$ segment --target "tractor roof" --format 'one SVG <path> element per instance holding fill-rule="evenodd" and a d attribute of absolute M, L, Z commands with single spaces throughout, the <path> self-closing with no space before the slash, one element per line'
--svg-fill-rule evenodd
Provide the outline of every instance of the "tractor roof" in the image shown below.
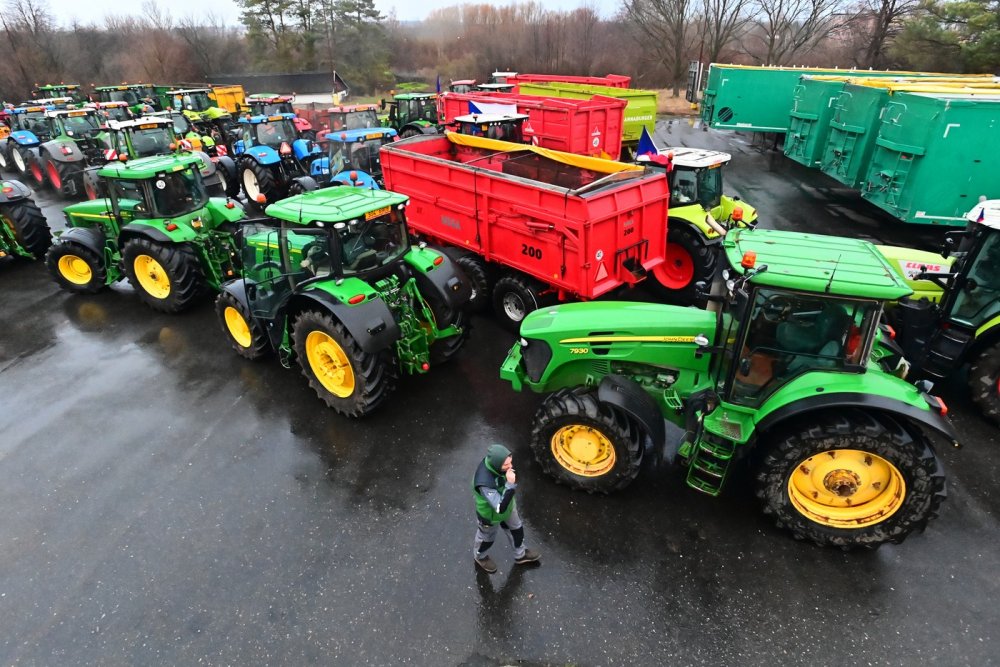
<path fill-rule="evenodd" d="M 487 124 L 509 122 L 528 120 L 529 116 L 525 114 L 497 114 L 475 113 L 461 116 L 455 116 L 454 121 L 462 123 L 476 123 Z"/>
<path fill-rule="evenodd" d="M 96 115 L 96 108 L 80 108 L 78 109 L 51 109 L 46 112 L 47 117 L 73 117 L 91 115 Z"/>
<path fill-rule="evenodd" d="M 208 88 L 191 88 L 189 89 L 176 89 L 167 91 L 167 94 L 179 94 L 202 93 L 210 93 L 212 89 Z"/>
<path fill-rule="evenodd" d="M 109 102 L 92 102 L 87 104 L 86 107 L 89 108 L 105 109 L 106 108 L 120 108 L 129 106 L 127 102 L 123 101 L 111 101 Z"/>
<path fill-rule="evenodd" d="M 361 141 L 368 139 L 375 139 L 387 137 L 393 137 L 398 134 L 394 128 L 379 127 L 362 128 L 330 132 L 325 135 L 326 140 L 341 143 L 351 143 Z"/>
<path fill-rule="evenodd" d="M 975 223 L 981 224 L 992 229 L 1000 229 L 1000 200 L 994 199 L 992 200 L 982 200 L 967 214 L 966 219 Z"/>
<path fill-rule="evenodd" d="M 514 84 L 506 83 L 484 83 L 476 86 L 477 89 L 487 91 L 495 91 L 500 92 L 510 90 L 514 88 Z"/>
<path fill-rule="evenodd" d="M 834 295 L 885 300 L 895 300 L 910 295 L 912 291 L 871 243 L 858 239 L 828 236 L 816 234 L 757 229 L 729 231 L 723 243 L 730 265 L 738 272 L 744 272 L 741 262 L 747 252 L 756 253 L 755 266 L 767 265 L 767 271 L 755 274 L 752 279 L 753 284 Z"/>
<path fill-rule="evenodd" d="M 331 222 L 345 222 L 363 217 L 368 213 L 407 202 L 409 197 L 391 191 L 342 186 L 321 189 L 284 199 L 268 206 L 264 212 L 268 215 L 288 222 L 308 224 L 314 221 Z"/>
<path fill-rule="evenodd" d="M 395 100 L 425 99 L 430 98 L 434 98 L 438 95 L 435 93 L 431 93 L 416 92 L 412 93 L 403 93 L 395 95 Z"/>
<path fill-rule="evenodd" d="M 281 114 L 249 116 L 240 117 L 238 122 L 245 124 L 256 124 L 265 123 L 273 121 L 286 120 L 295 120 L 296 114 L 286 113 Z"/>
<path fill-rule="evenodd" d="M 246 97 L 247 102 L 273 103 L 274 102 L 290 102 L 294 100 L 294 95 L 269 93 L 261 93 L 257 94 L 253 94 Z"/>
<path fill-rule="evenodd" d="M 169 127 L 173 125 L 169 118 L 145 116 L 139 118 L 120 121 L 112 119 L 108 121 L 108 127 L 113 130 L 137 129 L 151 129 L 151 126 L 162 127 Z"/>
<path fill-rule="evenodd" d="M 28 106 L 26 107 L 16 107 L 9 110 L 9 113 L 13 114 L 36 113 L 40 112 L 44 112 L 48 110 L 48 108 L 44 106 Z"/>
<path fill-rule="evenodd" d="M 705 149 L 684 147 L 667 147 L 659 149 L 660 154 L 673 153 L 673 164 L 680 167 L 696 168 L 716 167 L 723 166 L 731 160 L 732 156 L 728 153 Z"/>
<path fill-rule="evenodd" d="M 354 112 L 377 111 L 378 107 L 374 104 L 359 104 L 355 105 L 342 105 L 328 108 L 324 112 L 331 113 L 350 113 Z"/>
<path fill-rule="evenodd" d="M 36 90 L 49 90 L 72 89 L 76 89 L 81 86 L 78 84 L 48 84 L 41 86 L 36 86 Z"/>
<path fill-rule="evenodd" d="M 461 79 L 459 80 L 455 80 L 451 81 L 450 85 L 476 85 L 476 79 Z"/>
<path fill-rule="evenodd" d="M 99 176 L 110 178 L 140 180 L 144 180 L 156 177 L 159 174 L 181 171 L 191 166 L 202 167 L 201 157 L 194 154 L 181 154 L 179 155 L 164 155 L 145 157 L 125 162 L 111 162 L 100 169 Z"/>
<path fill-rule="evenodd" d="M 111 85 L 99 86 L 94 88 L 95 91 L 103 91 L 126 90 L 151 87 L 153 84 L 122 84 L 120 85 Z"/>

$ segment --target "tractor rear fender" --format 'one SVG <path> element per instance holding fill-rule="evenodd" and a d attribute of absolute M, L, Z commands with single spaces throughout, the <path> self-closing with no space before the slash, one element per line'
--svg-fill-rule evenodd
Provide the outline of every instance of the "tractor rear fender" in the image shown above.
<path fill-rule="evenodd" d="M 281 162 L 281 156 L 276 150 L 268 146 L 253 146 L 245 151 L 244 156 L 251 158 L 260 164 L 267 166 Z"/>
<path fill-rule="evenodd" d="M 349 171 L 343 171 L 330 177 L 329 184 L 340 184 L 358 187 L 368 190 L 377 190 L 381 189 L 373 177 L 364 171 L 351 170 Z M 354 175 L 354 180 L 352 183 L 351 176 L 352 172 Z"/>
<path fill-rule="evenodd" d="M 404 259 L 411 268 L 419 289 L 424 296 L 433 296 L 444 302 L 449 308 L 463 308 L 471 297 L 471 283 L 449 256 L 441 252 L 426 249 L 408 252 Z M 440 256 L 444 261 L 437 265 L 432 264 Z M 426 261 L 429 257 L 431 262 Z"/>
<path fill-rule="evenodd" d="M 986 350 L 1000 341 L 1000 316 L 985 323 L 976 332 L 975 340 L 967 348 L 958 363 L 973 362 Z"/>
<path fill-rule="evenodd" d="M 51 160 L 57 162 L 80 162 L 84 160 L 85 156 L 73 140 L 57 139 L 44 144 L 40 147 L 40 151 L 45 154 Z"/>
<path fill-rule="evenodd" d="M 106 237 L 100 230 L 94 227 L 73 227 L 64 231 L 59 237 L 59 243 L 65 243 L 69 242 L 78 244 L 85 247 L 101 257 L 104 257 L 104 251 L 106 243 Z"/>
<path fill-rule="evenodd" d="M 181 243 L 192 240 L 196 237 L 195 231 L 186 225 L 180 225 L 173 231 L 167 232 L 143 223 L 131 223 L 121 228 L 121 245 L 124 246 L 125 242 L 134 238 L 145 238 L 160 244 Z"/>
<path fill-rule="evenodd" d="M 313 148 L 314 144 L 308 140 L 304 139 L 297 139 L 292 142 L 292 147 L 294 155 L 301 160 L 305 160 L 312 155 L 319 154 L 320 152 L 317 146 L 314 151 Z"/>
<path fill-rule="evenodd" d="M 19 130 L 11 133 L 10 138 L 14 140 L 18 145 L 27 147 L 38 146 L 41 142 L 33 132 L 25 130 Z"/>
<path fill-rule="evenodd" d="M 306 310 L 319 308 L 327 311 L 342 323 L 366 353 L 374 353 L 386 349 L 395 343 L 402 334 L 390 310 L 383 300 L 379 298 L 369 299 L 357 305 L 351 306 L 340 301 L 328 292 L 318 289 L 305 291 L 295 295 L 286 307 L 286 313 L 291 321 L 297 313 Z"/>
<path fill-rule="evenodd" d="M 26 199 L 31 197 L 32 191 L 25 185 L 19 181 L 3 179 L 3 186 L 0 190 L 0 204 L 12 203 Z"/>
<path fill-rule="evenodd" d="M 237 178 L 237 169 L 235 161 L 231 158 L 227 156 L 220 156 L 215 163 L 217 170 L 221 170 L 226 174 L 227 179 L 231 180 Z"/>
<path fill-rule="evenodd" d="M 310 192 L 319 189 L 319 186 L 315 179 L 309 176 L 300 176 L 292 179 L 294 183 L 300 184 L 304 192 Z"/>
<path fill-rule="evenodd" d="M 206 153 L 201 151 L 197 151 L 193 153 L 200 158 L 202 165 L 200 172 L 202 177 L 206 178 L 214 175 L 217 169 L 216 165 Z"/>
<path fill-rule="evenodd" d="M 958 444 L 958 437 L 951 423 L 935 409 L 928 410 L 909 402 L 875 394 L 855 393 L 826 393 L 805 398 L 785 405 L 771 412 L 756 424 L 756 432 L 758 436 L 772 431 L 794 420 L 806 419 L 815 423 L 815 416 L 821 412 L 842 412 L 850 407 L 878 414 L 887 414 L 899 420 L 909 422 L 936 432 L 952 444 Z M 937 405 L 936 399 L 927 394 L 918 393 L 917 398 L 927 406 Z"/>
<path fill-rule="evenodd" d="M 662 415 L 654 399 L 636 382 L 622 375 L 612 374 L 604 377 L 599 384 L 597 396 L 600 402 L 616 407 L 640 423 L 650 438 L 649 443 L 655 448 L 661 447 L 665 443 L 666 437 L 666 430 Z"/>

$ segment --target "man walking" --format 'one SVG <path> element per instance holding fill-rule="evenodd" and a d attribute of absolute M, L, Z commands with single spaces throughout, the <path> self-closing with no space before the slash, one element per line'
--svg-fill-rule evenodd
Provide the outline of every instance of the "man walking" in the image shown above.
<path fill-rule="evenodd" d="M 538 561 L 540 553 L 524 547 L 524 529 L 515 505 L 516 477 L 512 464 L 512 453 L 503 445 L 495 444 L 489 447 L 486 455 L 476 470 L 472 486 L 477 516 L 477 529 L 474 542 L 474 558 L 477 565 L 490 575 L 498 570 L 495 562 L 486 552 L 494 543 L 498 527 L 503 528 L 514 548 L 515 564 L 522 565 Z"/>

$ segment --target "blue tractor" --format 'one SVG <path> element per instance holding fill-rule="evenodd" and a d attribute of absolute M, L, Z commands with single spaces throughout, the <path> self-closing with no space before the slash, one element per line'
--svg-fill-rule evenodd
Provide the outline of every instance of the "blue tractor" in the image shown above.
<path fill-rule="evenodd" d="M 46 119 L 46 112 L 51 108 L 44 105 L 19 106 L 8 110 L 11 128 L 11 132 L 5 143 L 0 146 L 0 170 L 12 168 L 22 177 L 30 176 L 30 167 L 38 153 L 38 148 L 42 142 L 50 139 L 51 130 Z"/>
<path fill-rule="evenodd" d="M 327 177 L 321 181 L 324 185 L 344 184 L 374 189 L 379 189 L 384 185 L 380 160 L 380 147 L 397 140 L 397 133 L 395 129 L 384 127 L 374 127 L 339 131 L 326 134 L 325 138 L 328 143 L 328 154 L 326 159 Z"/>
<path fill-rule="evenodd" d="M 277 114 L 268 116 L 260 115 L 240 118 L 238 125 L 233 131 L 233 154 L 237 161 L 238 174 L 248 200 L 256 203 L 273 202 L 288 196 L 316 189 L 318 180 L 327 181 L 326 160 L 321 148 L 313 141 L 300 138 L 294 123 L 295 114 Z"/>

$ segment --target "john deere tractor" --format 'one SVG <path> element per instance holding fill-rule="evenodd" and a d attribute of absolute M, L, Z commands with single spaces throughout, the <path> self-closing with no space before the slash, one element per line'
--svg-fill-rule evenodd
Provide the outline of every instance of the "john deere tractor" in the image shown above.
<path fill-rule="evenodd" d="M 884 246 L 878 248 L 896 271 L 914 289 L 914 294 L 887 311 L 890 336 L 882 337 L 874 355 L 886 369 L 913 379 L 936 381 L 952 376 L 968 365 L 968 380 L 972 398 L 983 414 L 995 422 L 1000 423 L 1000 200 L 983 200 L 968 213 L 968 225 L 965 230 L 947 233 L 945 251 L 941 254 Z"/>
<path fill-rule="evenodd" d="M 69 196 L 83 193 L 83 172 L 89 166 L 103 164 L 106 135 L 102 127 L 102 118 L 94 109 L 67 109 L 46 112 L 44 121 L 48 131 L 40 136 L 35 135 L 36 143 L 29 155 L 29 170 L 38 188 L 49 184 L 58 195 Z"/>
<path fill-rule="evenodd" d="M 31 197 L 31 191 L 28 187 L 16 180 L 5 180 L 0 177 L 0 257 L 13 255 L 31 259 L 38 259 L 42 257 L 51 244 L 52 236 L 46 220 L 40 209 Z"/>
<path fill-rule="evenodd" d="M 860 240 L 766 230 L 731 230 L 722 241 L 726 266 L 712 292 L 713 311 L 658 304 L 607 302 L 576 303 L 535 310 L 521 323 L 521 338 L 502 365 L 501 377 L 522 388 L 548 394 L 535 416 L 530 445 L 542 468 L 559 481 L 577 489 L 607 493 L 627 486 L 637 475 L 644 459 L 662 453 L 685 469 L 687 485 L 711 495 L 719 494 L 740 458 L 748 465 L 763 511 L 798 538 L 821 545 L 874 548 L 886 542 L 900 542 L 935 516 L 946 491 L 944 474 L 927 432 L 954 444 L 955 436 L 940 399 L 869 362 L 869 353 L 880 334 L 879 322 L 884 304 L 907 297 L 912 291 L 871 244 Z M 667 421 L 677 426 L 684 435 L 668 439 Z"/>
<path fill-rule="evenodd" d="M 444 254 L 423 246 L 411 247 L 405 223 L 406 196 L 382 190 L 343 187 L 329 188 L 292 197 L 266 207 L 267 220 L 247 222 L 241 230 L 243 277 L 225 284 L 215 304 L 222 328 L 235 352 L 250 360 L 275 350 L 286 367 L 296 359 L 310 385 L 328 406 L 347 416 L 360 417 L 371 413 L 391 395 L 400 373 L 426 373 L 434 364 L 446 361 L 458 352 L 468 331 L 463 309 L 471 294 L 466 278 Z"/>
<path fill-rule="evenodd" d="M 636 162 L 653 169 L 666 170 L 671 194 L 669 205 L 666 260 L 652 271 L 656 280 L 649 283 L 669 302 L 683 304 L 701 304 L 703 298 L 696 286 L 701 282 L 711 282 L 717 267 L 718 247 L 729 228 L 753 228 L 758 222 L 756 209 L 740 199 L 724 194 L 723 175 L 724 167 L 732 159 L 730 154 L 703 149 L 682 147 L 659 148 L 659 156 L 666 158 L 658 160 L 648 155 L 640 155 Z"/>
<path fill-rule="evenodd" d="M 32 92 L 33 99 L 64 98 L 69 98 L 76 103 L 84 98 L 81 93 L 79 84 L 53 84 L 38 86 L 36 83 L 36 87 Z"/>
<path fill-rule="evenodd" d="M 389 109 L 386 121 L 386 126 L 394 128 L 402 139 L 422 134 L 435 134 L 439 132 L 438 124 L 437 95 L 430 93 L 408 93 L 395 95 L 392 101 L 381 100 L 381 110 Z"/>
<path fill-rule="evenodd" d="M 209 198 L 200 175 L 202 161 L 196 154 L 140 158 L 134 161 L 109 163 L 99 171 L 109 197 L 71 205 L 64 209 L 68 227 L 48 251 L 46 261 L 50 273 L 62 288 L 75 293 L 95 293 L 126 276 L 144 303 L 161 312 L 176 313 L 192 305 L 198 296 L 239 274 L 239 266 L 234 241 L 236 223 L 245 217 L 242 208 L 231 200 Z"/>
<path fill-rule="evenodd" d="M 238 171 L 243 188 L 248 200 L 257 202 L 262 195 L 267 202 L 273 202 L 286 196 L 316 189 L 317 185 L 314 176 L 324 177 L 323 150 L 312 141 L 298 138 L 293 114 L 278 114 L 271 116 L 240 117 L 238 125 L 238 139 L 233 142 L 233 154 L 237 159 Z"/>

